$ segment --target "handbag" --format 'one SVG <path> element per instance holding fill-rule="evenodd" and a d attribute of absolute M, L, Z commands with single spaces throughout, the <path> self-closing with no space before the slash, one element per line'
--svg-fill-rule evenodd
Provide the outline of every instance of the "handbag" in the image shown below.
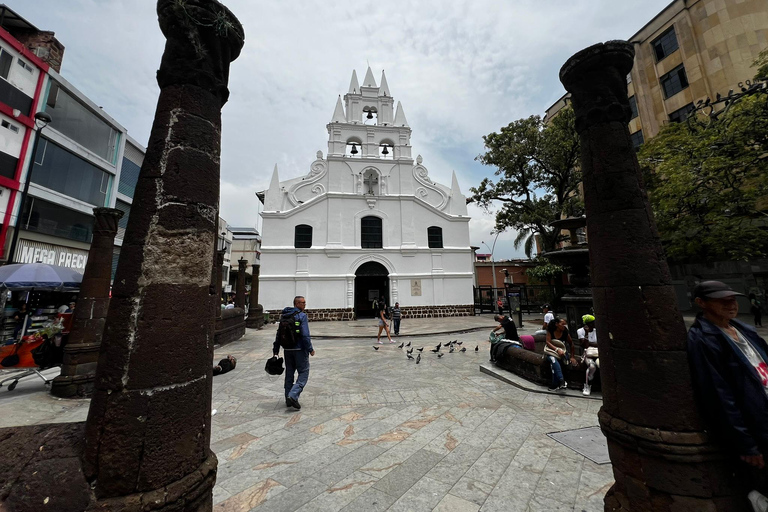
<path fill-rule="evenodd" d="M 599 356 L 598 348 L 596 347 L 587 347 L 584 354 L 586 358 L 598 358 Z"/>
<path fill-rule="evenodd" d="M 563 357 L 547 345 L 544 346 L 543 352 L 556 358 L 559 360 Z M 558 348 L 564 350 L 565 350 L 565 344 L 561 340 L 555 339 L 551 339 L 550 342 Z"/>
<path fill-rule="evenodd" d="M 13 353 L 7 356 L 0 361 L 0 366 L 5 367 L 14 367 L 20 363 L 20 358 L 17 353 L 19 348 L 21 344 L 21 340 L 15 344 Z"/>

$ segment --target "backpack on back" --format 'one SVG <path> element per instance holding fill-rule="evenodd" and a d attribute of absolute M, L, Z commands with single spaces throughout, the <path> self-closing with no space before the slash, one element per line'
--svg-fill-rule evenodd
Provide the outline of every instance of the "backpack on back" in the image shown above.
<path fill-rule="evenodd" d="M 284 349 L 296 349 L 301 338 L 300 323 L 298 319 L 298 313 L 291 315 L 285 315 L 281 317 L 278 327 L 278 338 L 280 346 Z"/>

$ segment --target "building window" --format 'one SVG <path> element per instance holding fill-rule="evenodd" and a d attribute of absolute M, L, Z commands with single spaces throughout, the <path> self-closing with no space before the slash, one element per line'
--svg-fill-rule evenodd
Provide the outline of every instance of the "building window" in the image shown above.
<path fill-rule="evenodd" d="M 443 248 L 443 243 L 442 228 L 435 226 L 430 226 L 427 231 L 428 233 L 428 248 Z"/>
<path fill-rule="evenodd" d="M 636 151 L 639 151 L 640 146 L 644 143 L 644 139 L 643 135 L 642 130 L 640 130 L 636 132 L 631 134 L 630 137 L 633 145 Z"/>
<path fill-rule="evenodd" d="M 666 74 L 661 76 L 660 80 L 664 93 L 665 99 L 669 98 L 681 91 L 689 86 L 684 66 L 681 64 Z"/>
<path fill-rule="evenodd" d="M 674 27 L 673 26 L 653 41 L 651 43 L 657 62 L 662 60 L 668 56 L 679 48 Z"/>
<path fill-rule="evenodd" d="M 1 77 L 7 80 L 9 76 L 11 65 L 13 61 L 13 57 L 6 50 L 2 49 L 0 52 L 0 77 Z"/>
<path fill-rule="evenodd" d="M 12 124 L 5 120 L 1 120 L 3 121 L 0 123 L 3 128 L 6 128 L 15 133 L 19 133 L 19 127 Z"/>
<path fill-rule="evenodd" d="M 361 248 L 383 248 L 382 237 L 382 222 L 381 218 L 373 216 L 369 216 L 361 218 Z"/>
<path fill-rule="evenodd" d="M 77 156 L 45 138 L 41 138 L 35 158 L 35 165 L 31 182 L 96 206 L 104 206 L 110 183 L 111 175 Z"/>
<path fill-rule="evenodd" d="M 118 192 L 127 196 L 133 198 L 135 192 L 135 188 L 139 177 L 140 166 L 125 157 L 123 157 L 119 182 L 118 185 Z"/>
<path fill-rule="evenodd" d="M 639 116 L 636 98 L 634 95 L 629 98 L 629 104 L 631 111 L 631 116 L 630 120 L 635 118 Z"/>
<path fill-rule="evenodd" d="M 27 71 L 31 73 L 33 70 L 33 68 L 20 59 L 17 59 L 18 64 Z"/>
<path fill-rule="evenodd" d="M 52 81 L 46 102 L 45 111 L 51 114 L 53 120 L 50 126 L 107 161 L 114 163 L 116 154 L 117 136 L 117 131 L 60 87 L 58 83 Z"/>
<path fill-rule="evenodd" d="M 27 196 L 20 219 L 21 229 L 79 241 L 87 243 L 91 242 L 92 237 L 93 217 L 31 196 Z"/>
<path fill-rule="evenodd" d="M 294 244 L 295 248 L 311 248 L 312 244 L 312 240 L 313 228 L 308 225 L 297 225 L 295 228 L 295 235 Z"/>
<path fill-rule="evenodd" d="M 695 108 L 693 103 L 689 103 L 683 107 L 669 114 L 669 120 L 674 123 L 678 122 L 682 122 L 686 120 L 691 111 Z"/>
<path fill-rule="evenodd" d="M 123 215 L 118 222 L 118 228 L 116 236 L 117 239 L 124 239 L 129 217 L 131 206 L 131 204 L 125 202 L 120 200 L 116 200 L 115 208 L 123 212 Z"/>

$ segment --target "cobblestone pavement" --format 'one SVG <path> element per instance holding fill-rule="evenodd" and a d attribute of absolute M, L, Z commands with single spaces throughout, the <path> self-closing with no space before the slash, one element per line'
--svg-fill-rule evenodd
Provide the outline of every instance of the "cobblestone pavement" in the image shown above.
<path fill-rule="evenodd" d="M 262 367 L 270 354 L 275 325 L 249 331 L 243 339 L 216 350 L 216 360 L 230 353 L 238 357 L 237 369 L 214 379 L 212 446 L 220 461 L 214 496 L 216 511 L 405 511 L 603 511 L 602 498 L 612 482 L 611 464 L 597 465 L 547 437 L 546 433 L 596 425 L 600 401 L 526 391 L 479 372 L 479 365 L 487 361 L 488 343 L 483 341 L 493 323 L 490 316 L 403 321 L 400 341 L 425 348 L 419 365 L 407 360 L 403 350 L 387 343 L 375 352 L 375 321 L 310 323 L 317 355 L 311 361 L 310 381 L 301 398 L 302 410 L 285 409 L 281 377 L 267 376 Z M 39 379 L 26 378 L 11 393 L 0 389 L 0 427 L 85 420 L 90 400 L 64 400 L 51 397 Z M 452 339 L 463 341 L 469 352 L 448 354 L 439 359 L 427 350 Z M 530 334 L 538 327 L 537 316 L 526 317 L 521 333 Z M 476 329 L 462 334 L 429 334 L 437 331 Z M 51 379 L 58 370 L 49 370 L 44 373 Z M 768 329 L 758 329 L 765 338 Z"/>
<path fill-rule="evenodd" d="M 285 408 L 282 376 L 271 377 L 262 370 L 274 337 L 273 325 L 261 331 L 249 331 L 247 338 L 219 349 L 217 357 L 229 353 L 239 358 L 236 370 L 214 379 L 213 397 L 214 407 L 212 447 L 219 457 L 219 473 L 214 493 L 215 511 L 434 511 L 602 511 L 603 496 L 613 482 L 610 464 L 597 465 L 547 437 L 545 433 L 596 425 L 600 401 L 527 392 L 479 372 L 479 365 L 487 360 L 489 345 L 484 331 L 464 334 L 403 337 L 394 345 L 387 344 L 374 351 L 375 338 L 314 339 L 317 355 L 312 359 L 309 383 L 301 397 L 302 411 Z M 439 359 L 429 351 L 440 341 L 462 340 L 468 352 L 448 354 Z M 398 343 L 410 341 L 415 348 L 425 347 L 420 364 L 408 360 Z"/>

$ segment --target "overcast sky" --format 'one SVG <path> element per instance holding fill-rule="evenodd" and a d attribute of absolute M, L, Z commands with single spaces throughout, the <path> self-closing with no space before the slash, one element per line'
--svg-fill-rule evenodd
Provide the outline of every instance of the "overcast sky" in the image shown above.
<path fill-rule="evenodd" d="M 230 225 L 262 227 L 258 216 L 261 206 L 254 193 L 267 187 L 276 162 L 282 180 L 305 175 L 318 150 L 328 153 L 326 124 L 330 121 L 338 95 L 346 93 L 353 68 L 362 82 L 369 62 L 378 83 L 384 68 L 393 99 L 401 101 L 411 129 L 414 155 L 421 154 L 433 180 L 450 186 L 451 171 L 455 169 L 463 194 L 495 170 L 473 161 L 483 149 L 482 136 L 524 116 L 541 114 L 565 92 L 557 77 L 560 66 L 574 53 L 594 43 L 614 39 L 628 39 L 668 4 L 670 0 L 648 0 L 366 1 L 277 1 L 225 0 L 245 28 L 246 40 L 242 55 L 231 65 L 229 102 L 223 108 L 221 215 Z M 51 30 L 66 48 L 61 74 L 127 129 L 130 135 L 146 146 L 158 94 L 155 76 L 164 45 L 152 0 L 5 0 L 8 5 L 40 30 Z M 493 217 L 470 204 L 470 236 L 472 245 L 493 244 Z M 516 233 L 506 232 L 499 235 L 494 254 L 495 259 L 522 257 L 511 245 Z"/>

